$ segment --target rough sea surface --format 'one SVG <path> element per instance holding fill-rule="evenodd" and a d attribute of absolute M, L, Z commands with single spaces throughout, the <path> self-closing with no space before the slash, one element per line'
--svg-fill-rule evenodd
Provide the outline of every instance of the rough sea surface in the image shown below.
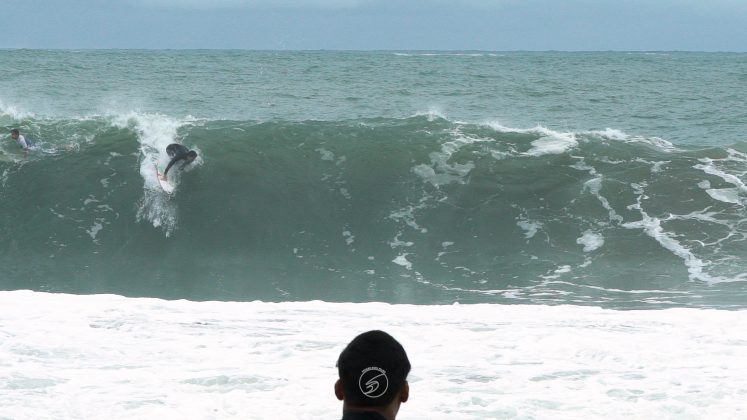
<path fill-rule="evenodd" d="M 374 328 L 390 331 L 412 354 L 411 401 L 402 407 L 402 418 L 744 418 L 747 385 L 736 372 L 745 368 L 747 302 L 747 54 L 714 53 L 315 52 L 259 51 L 0 50 L 0 379 L 0 418 L 335 418 L 341 409 L 332 392 L 337 354 L 357 333 Z M 154 175 L 169 162 L 164 148 L 175 141 L 197 151 L 200 157 L 183 170 L 172 169 L 173 194 L 164 193 Z M 10 138 L 13 127 L 35 144 L 27 157 Z"/>

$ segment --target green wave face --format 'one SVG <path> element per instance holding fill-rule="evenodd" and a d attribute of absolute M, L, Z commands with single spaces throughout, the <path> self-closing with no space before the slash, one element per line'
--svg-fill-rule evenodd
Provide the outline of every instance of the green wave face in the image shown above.
<path fill-rule="evenodd" d="M 25 119 L 26 134 L 40 146 L 26 158 L 5 141 L 0 208 L 2 289 L 28 289 L 78 293 L 101 293 L 206 300 L 377 300 L 414 303 L 481 302 L 583 303 L 625 307 L 682 305 L 725 306 L 736 304 L 745 291 L 745 162 L 745 144 L 702 149 L 677 147 L 659 139 L 631 136 L 615 130 L 559 132 L 545 128 L 513 129 L 493 124 L 462 123 L 431 116 L 305 122 L 204 120 L 176 120 L 157 114 L 136 114 L 80 119 Z M 166 166 L 165 145 L 177 140 L 200 153 L 196 163 L 171 173 L 178 190 L 172 195 L 163 194 L 155 181 L 155 166 Z"/>

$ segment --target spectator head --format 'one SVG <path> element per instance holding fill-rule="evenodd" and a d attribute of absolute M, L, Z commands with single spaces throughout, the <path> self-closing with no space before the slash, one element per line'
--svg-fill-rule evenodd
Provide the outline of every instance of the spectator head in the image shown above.
<path fill-rule="evenodd" d="M 360 334 L 347 345 L 340 355 L 337 364 L 339 378 L 335 385 L 335 393 L 338 399 L 343 401 L 343 412 L 352 410 L 369 411 L 376 411 L 388 418 L 395 418 L 401 403 L 406 402 L 409 397 L 409 387 L 407 379 L 411 366 L 404 348 L 390 335 L 382 331 L 375 330 Z"/>

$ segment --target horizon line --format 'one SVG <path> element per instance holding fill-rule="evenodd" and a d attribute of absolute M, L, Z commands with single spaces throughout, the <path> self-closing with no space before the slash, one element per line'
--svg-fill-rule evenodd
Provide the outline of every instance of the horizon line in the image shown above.
<path fill-rule="evenodd" d="M 670 50 L 662 49 L 609 49 L 605 50 L 565 49 L 514 49 L 498 50 L 476 49 L 343 49 L 333 48 L 299 49 L 248 48 L 184 48 L 162 47 L 0 47 L 0 51 L 16 51 L 20 50 L 39 51 L 110 51 L 114 50 L 123 51 L 235 51 L 258 52 L 396 52 L 446 52 L 499 53 L 729 53 L 740 54 L 747 53 L 747 50 L 740 51 L 730 50 L 697 50 L 675 49 Z"/>

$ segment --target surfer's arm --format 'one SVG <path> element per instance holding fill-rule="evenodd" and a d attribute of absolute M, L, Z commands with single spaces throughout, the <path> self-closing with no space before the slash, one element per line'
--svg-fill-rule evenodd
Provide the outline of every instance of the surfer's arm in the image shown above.
<path fill-rule="evenodd" d="M 176 158 L 172 158 L 171 160 L 164 171 L 163 176 L 164 181 L 167 177 L 167 174 L 169 170 L 174 164 L 178 159 Z"/>
<path fill-rule="evenodd" d="M 29 146 L 27 142 L 23 136 L 19 136 L 19 138 L 18 142 L 21 147 L 23 150 L 25 155 L 28 155 L 29 150 Z"/>

